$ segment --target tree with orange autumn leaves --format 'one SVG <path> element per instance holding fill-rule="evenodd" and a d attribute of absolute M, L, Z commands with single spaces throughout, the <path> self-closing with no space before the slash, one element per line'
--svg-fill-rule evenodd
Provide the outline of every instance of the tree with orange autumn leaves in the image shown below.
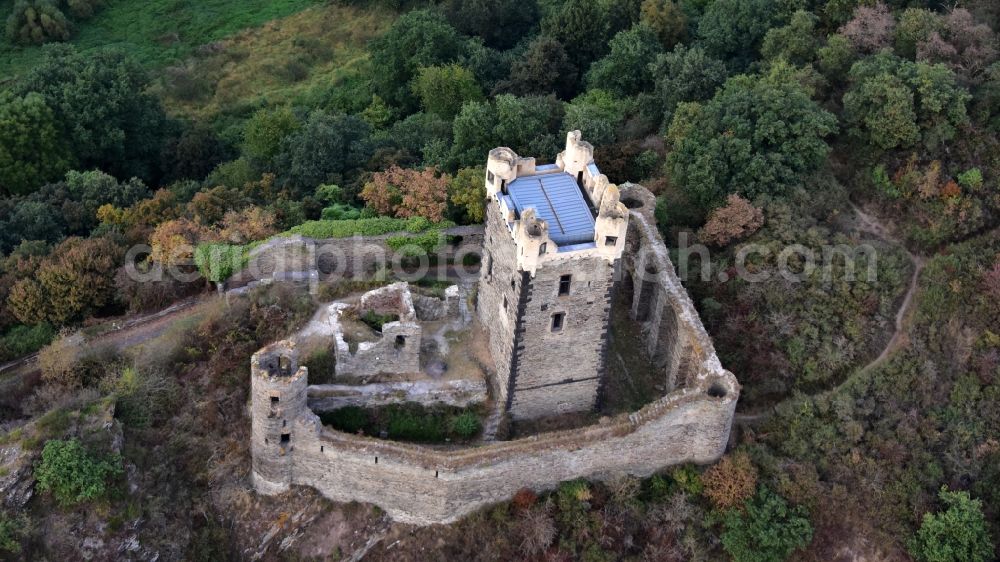
<path fill-rule="evenodd" d="M 433 222 L 443 221 L 447 200 L 447 187 L 450 177 L 446 174 L 439 174 L 435 167 L 427 167 L 422 170 L 408 169 L 393 166 L 386 171 L 373 174 L 371 180 L 366 183 L 360 194 L 367 205 L 380 214 L 404 218 L 422 216 Z"/>

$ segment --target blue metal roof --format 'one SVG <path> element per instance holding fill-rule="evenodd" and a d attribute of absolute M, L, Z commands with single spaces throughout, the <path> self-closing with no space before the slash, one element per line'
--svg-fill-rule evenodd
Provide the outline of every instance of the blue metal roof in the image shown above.
<path fill-rule="evenodd" d="M 592 176 L 596 178 L 600 173 L 598 168 L 595 162 L 591 161 L 587 166 L 588 170 Z"/>
<path fill-rule="evenodd" d="M 508 185 L 509 195 L 519 213 L 528 208 L 534 208 L 537 217 L 547 222 L 551 239 L 559 246 L 592 242 L 595 234 L 595 219 L 575 179 L 567 173 L 553 173 L 542 175 L 519 177 Z"/>

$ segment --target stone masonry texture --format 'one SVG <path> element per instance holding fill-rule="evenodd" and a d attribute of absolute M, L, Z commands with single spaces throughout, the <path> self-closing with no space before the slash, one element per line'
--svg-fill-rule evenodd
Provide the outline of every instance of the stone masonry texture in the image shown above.
<path fill-rule="evenodd" d="M 261 350 L 251 359 L 252 481 L 259 494 L 280 494 L 293 485 L 310 485 L 334 501 L 375 503 L 397 520 L 416 524 L 449 523 L 484 506 L 509 499 L 519 488 L 550 489 L 562 481 L 575 478 L 605 479 L 624 474 L 646 476 L 665 467 L 684 462 L 711 463 L 725 452 L 740 388 L 736 378 L 722 367 L 689 297 L 677 277 L 653 221 L 654 196 L 640 186 L 622 185 L 621 198 L 630 211 L 625 253 L 618 265 L 621 275 L 615 286 L 631 301 L 630 314 L 643 327 L 644 345 L 652 352 L 670 393 L 636 412 L 621 415 L 581 429 L 548 433 L 457 450 L 445 450 L 342 433 L 324 427 L 307 405 L 308 372 L 297 366 L 296 350 L 291 342 L 278 342 Z M 491 339 L 491 350 L 499 365 L 523 359 L 514 379 L 544 382 L 559 374 L 532 364 L 534 342 L 526 342 L 520 356 L 514 353 L 516 306 L 525 309 L 525 331 L 546 319 L 540 308 L 551 286 L 543 267 L 538 270 L 534 283 L 512 270 L 510 255 L 485 257 L 483 267 L 492 269 L 498 291 L 480 294 L 479 317 L 490 329 L 502 330 L 503 337 Z M 573 282 L 599 282 L 607 272 L 581 263 L 570 268 L 581 277 Z M 494 223 L 487 219 L 484 243 L 491 253 L 507 252 L 504 245 L 491 245 L 490 236 L 509 235 L 506 231 L 494 232 Z M 530 412 L 532 391 L 525 386 L 514 393 L 520 407 Z M 573 303 L 571 293 L 566 312 L 598 314 L 587 302 Z M 567 383 L 564 401 L 581 400 L 591 389 L 573 395 Z M 601 286 L 593 287 L 594 304 L 600 304 Z M 497 390 L 506 401 L 505 382 L 500 380 Z M 571 366 L 584 362 L 573 355 Z M 559 302 L 553 299 L 546 314 Z"/>

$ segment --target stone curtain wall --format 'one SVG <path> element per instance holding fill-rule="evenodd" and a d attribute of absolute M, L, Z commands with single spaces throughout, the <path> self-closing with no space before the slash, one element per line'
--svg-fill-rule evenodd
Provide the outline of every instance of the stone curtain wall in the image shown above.
<path fill-rule="evenodd" d="M 287 377 L 273 377 L 253 367 L 253 480 L 259 493 L 276 494 L 295 484 L 312 486 L 334 501 L 375 503 L 397 520 L 416 524 L 449 523 L 486 505 L 509 499 L 519 488 L 550 489 L 562 481 L 575 478 L 607 479 L 624 473 L 643 477 L 668 466 L 684 462 L 711 463 L 725 452 L 740 388 L 734 376 L 723 368 L 687 294 L 677 278 L 652 218 L 653 196 L 642 187 L 626 185 L 622 192 L 633 213 L 630 219 L 628 257 L 624 260 L 621 287 L 635 293 L 647 289 L 637 297 L 658 307 L 639 321 L 656 330 L 647 335 L 646 346 L 666 345 L 666 351 L 658 355 L 666 380 L 679 382 L 675 391 L 633 413 L 620 415 L 583 429 L 541 434 L 527 438 L 450 451 L 341 433 L 323 427 L 303 399 L 295 402 L 298 411 L 283 410 L 280 418 L 267 417 L 269 396 L 288 388 Z M 266 433 L 258 430 L 260 415 L 270 422 L 266 427 L 290 427 L 290 441 L 285 448 L 261 445 Z M 646 265 L 655 273 L 645 280 Z M 485 320 L 497 321 L 491 314 Z"/>
<path fill-rule="evenodd" d="M 562 481 L 580 477 L 605 480 L 624 473 L 645 477 L 664 467 L 685 462 L 710 463 L 723 454 L 727 442 L 738 390 L 734 381 L 723 377 L 717 385 L 731 393 L 716 399 L 697 389 L 684 389 L 633 414 L 619 417 L 605 424 L 574 431 L 552 433 L 455 452 L 443 452 L 424 447 L 349 435 L 324 428 L 310 411 L 296 421 L 292 483 L 312 486 L 334 501 L 356 501 L 376 504 L 397 520 L 417 524 L 450 523 L 488 504 L 509 500 L 520 488 L 551 489 Z"/>
<path fill-rule="evenodd" d="M 326 412 L 349 406 L 368 407 L 376 407 L 407 402 L 420 404 L 426 406 L 445 405 L 463 407 L 486 403 L 488 399 L 488 388 L 485 381 L 460 379 L 439 381 L 430 380 L 377 383 L 362 385 L 340 385 L 336 384 L 310 385 L 308 389 L 308 407 L 315 412 Z"/>
<path fill-rule="evenodd" d="M 619 291 L 623 291 L 626 303 L 630 305 L 630 317 L 642 325 L 647 353 L 654 365 L 662 370 L 667 390 L 688 384 L 704 372 L 703 364 L 711 364 L 717 371 L 722 369 L 712 343 L 688 294 L 676 274 L 667 249 L 658 232 L 654 215 L 655 197 L 643 187 L 635 184 L 621 185 L 621 199 L 630 209 L 630 223 L 619 278 Z"/>

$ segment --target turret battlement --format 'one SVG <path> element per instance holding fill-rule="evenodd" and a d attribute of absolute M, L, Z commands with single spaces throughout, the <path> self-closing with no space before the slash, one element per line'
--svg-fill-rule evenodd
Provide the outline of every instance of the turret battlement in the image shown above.
<path fill-rule="evenodd" d="M 495 205 L 515 244 L 518 269 L 534 276 L 538 268 L 547 262 L 594 256 L 613 262 L 621 257 L 628 224 L 628 208 L 621 203 L 618 189 L 599 170 L 593 159 L 593 147 L 582 139 L 579 130 L 567 134 L 566 149 L 558 155 L 554 164 L 536 165 L 535 158 L 521 157 L 507 147 L 494 148 L 488 155 L 485 185 L 490 205 Z"/>

